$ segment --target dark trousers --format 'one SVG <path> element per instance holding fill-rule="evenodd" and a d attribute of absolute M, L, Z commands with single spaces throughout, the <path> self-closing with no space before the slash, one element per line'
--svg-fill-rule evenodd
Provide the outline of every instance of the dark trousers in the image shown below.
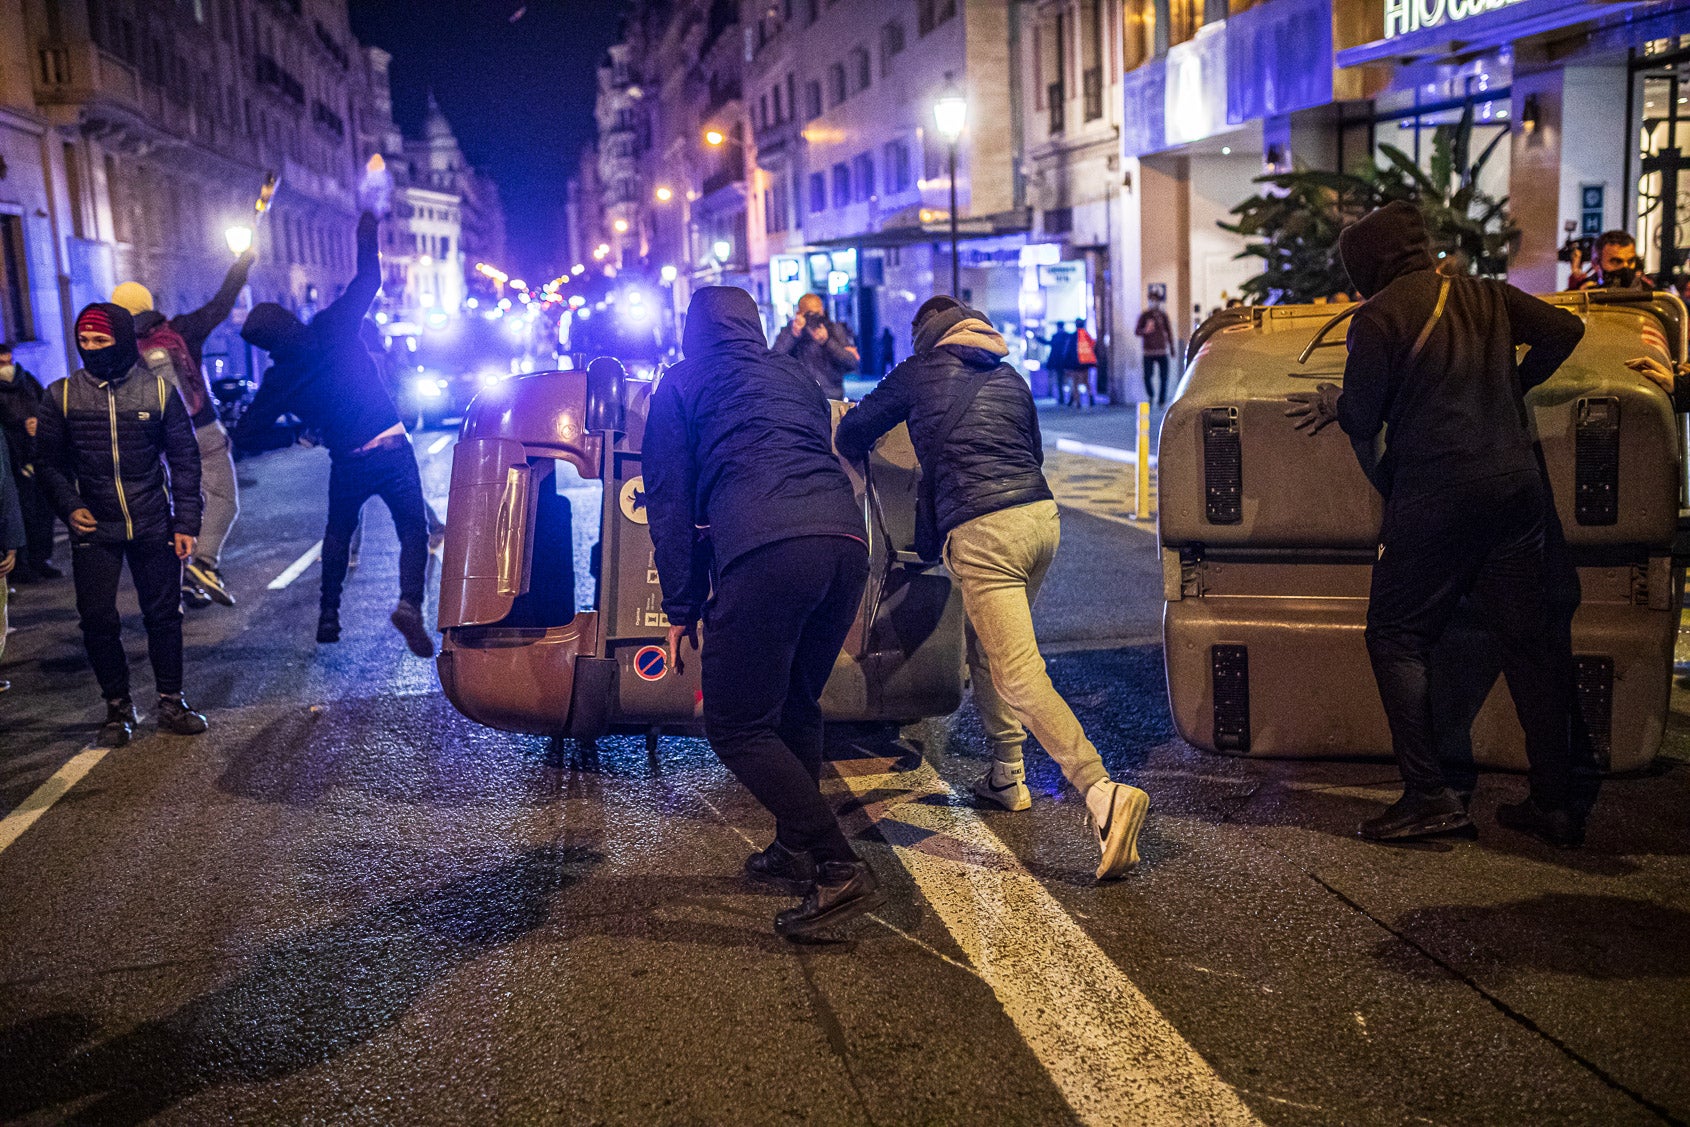
<path fill-rule="evenodd" d="M 399 541 L 400 600 L 422 606 L 428 550 L 428 529 L 419 471 L 412 447 L 408 441 L 396 446 L 381 448 L 367 454 L 342 455 L 332 460 L 329 487 L 329 511 L 323 540 L 321 606 L 324 611 L 338 611 L 349 558 L 349 545 L 363 505 L 372 496 L 380 496 L 392 516 Z"/>
<path fill-rule="evenodd" d="M 1159 356 L 1145 355 L 1143 359 L 1143 377 L 1146 399 L 1153 404 L 1165 403 L 1167 398 L 1167 386 L 1169 371 L 1169 358 L 1165 355 Z"/>
<path fill-rule="evenodd" d="M 26 547 L 19 560 L 26 570 L 38 570 L 42 566 L 50 563 L 53 552 L 55 527 L 53 511 L 37 478 L 33 476 L 14 476 L 23 517 L 26 540 Z"/>
<path fill-rule="evenodd" d="M 1379 559 L 1373 571 L 1365 640 L 1406 789 L 1419 794 L 1439 794 L 1449 786 L 1440 762 L 1430 674 L 1433 654 L 1464 598 L 1468 598 L 1497 642 L 1499 660 L 1525 734 L 1533 795 L 1542 803 L 1559 805 L 1568 801 L 1571 779 L 1571 663 L 1559 657 L 1547 601 L 1544 548 L 1549 499 L 1540 475 L 1530 472 L 1486 478 L 1430 493 L 1394 495 L 1386 504 Z"/>
<path fill-rule="evenodd" d="M 791 538 L 767 545 L 733 561 L 718 578 L 705 617 L 702 659 L 703 711 L 707 736 L 721 761 L 777 820 L 777 840 L 790 849 L 810 851 L 818 861 L 856 859 L 818 785 L 823 752 L 823 726 L 819 699 L 857 613 L 868 571 L 867 548 L 846 536 Z"/>
<path fill-rule="evenodd" d="M 183 689 L 183 651 L 181 593 L 182 566 L 169 540 L 142 540 L 123 543 L 73 541 L 72 560 L 74 588 L 86 650 L 105 699 L 112 700 L 130 697 L 129 667 L 121 638 L 121 622 L 116 599 L 123 563 L 127 560 L 140 605 L 156 687 L 160 695 L 178 695 Z"/>

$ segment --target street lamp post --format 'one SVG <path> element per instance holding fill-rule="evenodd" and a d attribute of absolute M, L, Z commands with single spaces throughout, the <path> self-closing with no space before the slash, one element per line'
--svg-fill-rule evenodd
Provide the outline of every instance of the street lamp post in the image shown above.
<path fill-rule="evenodd" d="M 966 124 L 968 106 L 966 99 L 953 83 L 951 74 L 947 74 L 945 91 L 933 106 L 936 129 L 948 146 L 949 211 L 951 267 L 951 291 L 953 296 L 961 299 L 958 239 L 958 208 L 957 163 L 959 141 Z"/>

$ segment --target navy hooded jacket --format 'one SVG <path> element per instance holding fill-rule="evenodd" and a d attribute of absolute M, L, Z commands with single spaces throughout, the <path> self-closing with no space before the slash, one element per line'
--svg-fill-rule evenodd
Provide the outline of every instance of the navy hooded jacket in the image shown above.
<path fill-rule="evenodd" d="M 649 522 L 666 613 L 673 624 L 688 625 L 700 619 L 709 588 L 710 569 L 725 572 L 739 557 L 774 542 L 803 536 L 836 535 L 865 539 L 866 524 L 851 485 L 832 448 L 830 408 L 810 374 L 793 359 L 774 354 L 766 347 L 755 301 L 743 289 L 708 286 L 695 294 L 689 307 L 683 340 L 686 359 L 665 374 L 652 397 L 642 445 L 642 462 Z"/>

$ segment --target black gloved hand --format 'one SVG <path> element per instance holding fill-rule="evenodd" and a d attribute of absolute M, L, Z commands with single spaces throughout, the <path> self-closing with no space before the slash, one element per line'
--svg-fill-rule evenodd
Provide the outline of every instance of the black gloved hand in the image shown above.
<path fill-rule="evenodd" d="M 1338 419 L 1338 402 L 1343 390 L 1340 386 L 1332 383 L 1318 384 L 1315 392 L 1300 392 L 1287 395 L 1287 402 L 1292 405 L 1284 412 L 1286 417 L 1298 420 L 1293 429 L 1305 430 L 1310 437 Z"/>

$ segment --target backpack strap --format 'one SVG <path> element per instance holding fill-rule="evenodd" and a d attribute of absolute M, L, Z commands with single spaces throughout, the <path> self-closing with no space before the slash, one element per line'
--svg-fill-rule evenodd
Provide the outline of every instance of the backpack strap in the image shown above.
<path fill-rule="evenodd" d="M 1416 361 L 1427 344 L 1431 334 L 1444 312 L 1451 287 L 1451 279 L 1446 275 L 1442 280 L 1434 309 L 1415 341 L 1409 355 L 1410 365 Z"/>
<path fill-rule="evenodd" d="M 159 396 L 159 408 L 161 420 L 166 410 L 167 400 L 167 395 L 166 384 L 163 378 L 155 373 L 155 378 Z"/>

